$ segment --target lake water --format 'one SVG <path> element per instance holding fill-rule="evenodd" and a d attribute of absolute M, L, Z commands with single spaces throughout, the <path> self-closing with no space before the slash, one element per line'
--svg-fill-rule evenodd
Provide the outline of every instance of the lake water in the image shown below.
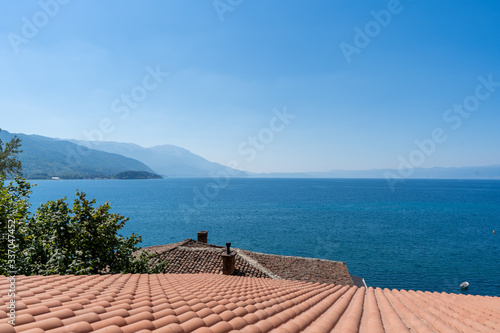
<path fill-rule="evenodd" d="M 229 241 L 236 247 L 264 253 L 322 258 L 346 262 L 351 274 L 363 277 L 369 286 L 460 293 L 460 282 L 469 281 L 469 294 L 500 296 L 500 181 L 452 180 L 409 180 L 399 183 L 392 192 L 384 179 L 243 179 L 221 180 L 217 188 L 213 179 L 194 179 L 32 181 L 38 184 L 33 190 L 31 201 L 34 206 L 66 196 L 72 203 L 76 189 L 86 192 L 89 198 L 96 198 L 99 204 L 109 201 L 113 211 L 130 218 L 121 234 L 139 233 L 143 238 L 143 246 L 171 243 L 190 238 L 196 239 L 196 231 L 208 230 L 209 243 L 222 245 Z"/>

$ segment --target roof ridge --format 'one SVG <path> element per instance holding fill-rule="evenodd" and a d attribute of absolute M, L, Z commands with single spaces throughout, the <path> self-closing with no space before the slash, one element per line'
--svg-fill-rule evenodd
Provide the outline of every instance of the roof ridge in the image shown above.
<path fill-rule="evenodd" d="M 251 252 L 256 254 L 269 256 L 278 257 L 283 257 L 287 258 L 296 259 L 315 261 L 332 262 L 339 263 L 343 264 L 345 262 L 333 260 L 309 257 L 294 256 L 275 254 L 265 253 L 252 251 L 243 249 L 243 251 Z"/>
<path fill-rule="evenodd" d="M 178 248 L 185 249 L 189 248 L 187 245 L 187 244 L 192 243 L 198 243 L 198 242 L 191 238 L 189 238 L 182 241 L 176 243 L 166 244 L 166 246 L 171 245 L 176 245 L 170 248 L 163 252 L 169 252 Z"/>
<path fill-rule="evenodd" d="M 250 265 L 259 270 L 270 277 L 270 278 L 278 280 L 282 280 L 282 278 L 274 273 L 267 269 L 256 260 L 245 254 L 239 249 L 235 248 L 235 252 Z"/>
<path fill-rule="evenodd" d="M 235 265 L 235 275 L 262 277 L 279 280 L 298 280 L 332 284 L 355 285 L 345 263 L 340 261 L 274 254 L 263 253 L 232 247 L 233 253 L 237 253 Z M 197 241 L 190 238 L 177 243 L 151 247 L 144 249 L 160 254 L 160 260 L 169 262 L 166 269 L 166 273 L 219 273 L 222 266 L 222 258 L 216 257 L 226 252 L 226 247 Z"/>
<path fill-rule="evenodd" d="M 179 246 L 175 247 L 178 249 L 190 251 L 202 251 L 217 252 L 221 252 L 222 248 L 203 247 L 192 247 L 179 245 Z"/>

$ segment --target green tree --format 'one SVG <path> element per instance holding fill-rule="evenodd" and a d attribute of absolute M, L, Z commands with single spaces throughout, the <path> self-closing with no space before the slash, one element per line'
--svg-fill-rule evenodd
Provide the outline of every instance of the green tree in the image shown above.
<path fill-rule="evenodd" d="M 151 264 L 155 256 L 144 252 L 139 255 L 134 255 L 140 248 L 135 246 L 142 240 L 140 236 L 133 234 L 127 238 L 118 233 L 128 219 L 118 214 L 110 213 L 110 204 L 106 203 L 98 207 L 94 207 L 95 199 L 88 201 L 84 192 L 77 192 L 77 197 L 74 201 L 73 208 L 69 207 L 66 198 L 48 202 L 40 206 L 29 220 L 20 227 L 22 238 L 23 251 L 19 256 L 19 265 L 21 274 L 88 274 L 111 273 L 155 273 L 164 271 L 165 263 Z"/>
<path fill-rule="evenodd" d="M 128 218 L 110 212 L 110 206 L 108 202 L 98 207 L 94 207 L 95 200 L 87 200 L 85 193 L 77 191 L 73 206 L 69 206 L 65 198 L 43 204 L 31 215 L 29 211 L 29 197 L 32 185 L 18 175 L 15 180 L 7 184 L 5 180 L 6 174 L 14 173 L 20 144 L 18 140 L 12 139 L 3 151 L 0 167 L 0 275 L 22 274 L 27 275 L 70 274 L 133 273 L 156 273 L 165 271 L 165 263 L 155 259 L 156 255 L 143 251 L 137 254 L 139 249 L 136 245 L 141 242 L 141 237 L 135 234 L 125 237 L 119 234 Z"/>
<path fill-rule="evenodd" d="M 23 238 L 19 228 L 20 225 L 24 225 L 28 219 L 29 211 L 29 203 L 28 198 L 31 191 L 31 185 L 20 177 L 16 177 L 16 182 L 5 183 L 4 176 L 0 176 L 0 275 L 11 275 L 6 272 L 17 270 L 18 264 L 17 260 L 20 246 L 20 242 Z"/>
<path fill-rule="evenodd" d="M 13 176 L 21 173 L 21 163 L 18 159 L 16 155 L 22 152 L 20 149 L 21 145 L 21 140 L 15 136 L 11 140 L 4 145 L 0 138 L 0 179 L 9 175 Z"/>

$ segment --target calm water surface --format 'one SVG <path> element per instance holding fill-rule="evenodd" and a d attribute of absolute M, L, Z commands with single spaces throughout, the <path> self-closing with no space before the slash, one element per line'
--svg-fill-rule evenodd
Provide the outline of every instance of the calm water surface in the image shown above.
<path fill-rule="evenodd" d="M 254 251 L 286 255 L 313 257 L 344 261 L 352 274 L 364 277 L 368 285 L 390 288 L 453 292 L 460 292 L 459 284 L 466 280 L 471 284 L 467 293 L 500 296 L 500 181 L 444 180 L 406 180 L 391 191 L 384 179 L 232 179 L 224 188 L 214 188 L 212 179 L 166 179 L 162 180 L 103 180 L 37 181 L 31 199 L 34 208 L 43 202 L 65 197 L 72 202 L 76 188 L 86 192 L 89 198 L 96 198 L 99 204 L 109 201 L 114 212 L 130 217 L 122 234 L 139 233 L 143 238 L 143 246 L 165 244 L 196 237 L 196 230 L 209 230 L 209 243 L 223 245 L 229 241 L 236 247 Z"/>

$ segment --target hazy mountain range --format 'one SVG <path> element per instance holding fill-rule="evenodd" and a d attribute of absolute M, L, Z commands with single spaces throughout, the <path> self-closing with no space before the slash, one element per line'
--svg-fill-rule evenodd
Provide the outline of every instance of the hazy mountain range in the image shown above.
<path fill-rule="evenodd" d="M 313 177 L 328 178 L 386 178 L 386 176 L 393 178 L 401 177 L 403 178 L 426 179 L 500 179 L 500 165 L 494 165 L 490 166 L 470 167 L 450 167 L 446 168 L 442 167 L 424 168 L 415 168 L 409 177 L 405 174 L 412 172 L 407 171 L 399 173 L 399 170 L 389 169 L 361 170 L 350 171 L 342 170 L 334 170 L 327 172 L 322 172 L 310 173 Z"/>
<path fill-rule="evenodd" d="M 119 154 L 142 162 L 151 167 L 154 171 L 163 176 L 186 177 L 209 177 L 218 173 L 223 172 L 227 173 L 227 167 L 217 163 L 209 161 L 183 148 L 172 145 L 164 145 L 148 148 L 144 148 L 136 144 L 98 141 L 82 141 L 72 140 L 73 143 L 90 147 L 94 149 L 109 153 Z M 247 173 L 229 168 L 231 174 L 235 176 L 244 177 L 248 176 Z"/>
<path fill-rule="evenodd" d="M 21 140 L 21 145 L 22 153 L 18 155 L 22 165 L 23 176 L 29 179 L 45 179 L 55 177 L 70 179 L 93 178 L 111 178 L 118 173 L 129 171 L 142 171 L 151 173 L 155 173 L 152 169 L 140 161 L 122 156 L 123 155 L 107 153 L 97 150 L 86 149 L 72 142 L 35 135 L 16 134 Z M 10 140 L 15 135 L 3 130 L 0 133 L 0 138 L 4 143 Z"/>
<path fill-rule="evenodd" d="M 220 174 L 241 177 L 283 178 L 386 178 L 387 174 L 393 177 L 439 179 L 500 179 L 500 165 L 476 167 L 432 168 L 416 168 L 410 172 L 406 170 L 400 174 L 398 170 L 390 169 L 356 170 L 333 170 L 326 172 L 285 173 L 252 173 L 235 170 L 214 162 L 209 161 L 180 147 L 169 145 L 163 145 L 149 148 L 145 148 L 135 144 L 127 143 L 92 141 L 64 140 L 35 135 L 16 134 L 22 141 L 22 152 L 19 157 L 23 166 L 23 176 L 29 179 L 42 179 L 54 177 L 67 178 L 112 178 L 116 175 L 126 173 L 127 177 L 135 174 L 143 176 L 150 174 L 152 178 L 156 174 L 166 177 L 212 177 Z M 5 142 L 11 139 L 15 135 L 3 130 L 0 133 L 0 139 Z"/>

